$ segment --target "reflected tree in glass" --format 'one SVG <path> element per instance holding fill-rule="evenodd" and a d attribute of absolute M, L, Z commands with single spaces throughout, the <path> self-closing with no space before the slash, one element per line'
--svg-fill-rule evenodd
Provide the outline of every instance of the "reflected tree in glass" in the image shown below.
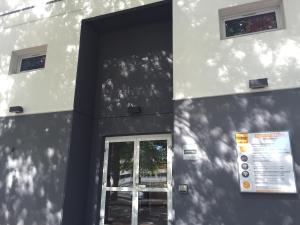
<path fill-rule="evenodd" d="M 109 148 L 108 172 L 107 177 L 107 186 L 110 187 L 132 187 L 133 179 L 133 161 L 134 147 L 134 143 L 132 142 L 120 142 L 118 143 L 110 143 Z"/>
<path fill-rule="evenodd" d="M 148 187 L 165 187 L 167 179 L 167 140 L 160 140 L 158 141 L 144 141 L 140 142 L 140 164 L 139 168 L 140 184 L 146 185 Z"/>

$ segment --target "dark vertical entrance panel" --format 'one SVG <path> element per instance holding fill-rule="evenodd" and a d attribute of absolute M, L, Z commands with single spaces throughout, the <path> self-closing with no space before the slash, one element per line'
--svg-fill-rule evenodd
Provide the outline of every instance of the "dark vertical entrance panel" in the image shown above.
<path fill-rule="evenodd" d="M 97 118 L 127 116 L 127 106 L 132 105 L 141 106 L 144 115 L 153 114 L 157 112 L 164 113 L 168 113 L 172 112 L 172 82 L 171 78 L 172 70 L 172 43 L 170 40 L 171 26 L 170 20 L 127 28 L 114 32 L 110 32 L 100 36 L 100 40 L 99 51 L 100 55 L 99 64 L 99 74 L 100 82 L 98 82 L 96 116 Z"/>
<path fill-rule="evenodd" d="M 92 147 L 93 127 L 93 119 L 95 84 L 96 79 L 95 75 L 97 70 L 97 65 L 96 61 L 97 57 L 97 51 L 94 51 L 95 47 L 93 46 L 97 45 L 97 34 L 92 26 L 88 26 L 84 21 L 82 25 L 80 42 L 79 61 L 77 71 L 76 87 L 75 92 L 74 107 L 72 123 L 71 141 L 69 154 L 65 192 L 65 196 L 63 210 L 63 214 L 62 225 L 72 225 L 81 225 L 85 223 L 85 218 L 86 202 L 88 186 L 88 178 L 90 163 L 90 156 Z"/>
<path fill-rule="evenodd" d="M 131 135 L 161 133 L 171 133 L 173 125 L 172 80 L 172 10 L 171 1 L 163 1 L 161 2 L 82 21 L 82 27 L 76 87 L 70 156 L 70 161 L 68 167 L 68 176 L 64 209 L 63 224 L 97 224 L 99 220 L 99 214 L 102 173 L 102 164 L 104 149 L 104 141 L 106 136 Z M 132 115 L 128 113 L 128 106 L 139 106 L 142 110 L 141 114 Z"/>

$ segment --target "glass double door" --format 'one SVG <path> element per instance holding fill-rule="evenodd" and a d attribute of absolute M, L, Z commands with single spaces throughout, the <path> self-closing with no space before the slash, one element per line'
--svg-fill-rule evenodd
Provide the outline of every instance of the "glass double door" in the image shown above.
<path fill-rule="evenodd" d="M 172 218 L 172 191 L 171 187 L 172 177 L 172 166 L 171 135 L 148 135 L 144 136 L 116 137 L 106 138 L 105 145 L 105 150 L 102 189 L 100 219 L 100 224 L 121 225 L 169 225 Z"/>

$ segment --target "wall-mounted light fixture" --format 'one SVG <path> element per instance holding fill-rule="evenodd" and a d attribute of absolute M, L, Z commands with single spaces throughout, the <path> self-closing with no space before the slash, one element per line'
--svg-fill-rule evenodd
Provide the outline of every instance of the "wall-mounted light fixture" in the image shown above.
<path fill-rule="evenodd" d="M 9 112 L 12 113 L 23 113 L 24 111 L 23 107 L 21 106 L 11 106 L 13 107 L 9 107 Z"/>
<path fill-rule="evenodd" d="M 268 79 L 266 78 L 261 78 L 263 79 L 259 79 L 249 80 L 249 88 L 251 89 L 255 89 L 268 87 Z"/>
<path fill-rule="evenodd" d="M 129 114 L 133 115 L 134 114 L 139 114 L 143 111 L 142 110 L 140 106 L 129 106 L 127 109 Z"/>

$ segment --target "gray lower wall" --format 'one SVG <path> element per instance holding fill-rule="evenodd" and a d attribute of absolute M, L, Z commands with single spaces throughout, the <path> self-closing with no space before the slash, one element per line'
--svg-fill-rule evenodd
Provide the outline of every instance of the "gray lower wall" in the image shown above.
<path fill-rule="evenodd" d="M 65 185 L 67 157 L 69 147 L 72 116 L 72 112 L 54 113 L 0 118 L 0 225 L 59 225 L 61 220 Z"/>
<path fill-rule="evenodd" d="M 241 194 L 239 190 L 238 176 L 236 159 L 237 155 L 235 147 L 234 135 L 235 131 L 247 131 L 252 132 L 289 130 L 294 158 L 297 186 L 300 191 L 300 89 L 295 89 L 271 92 L 267 92 L 197 99 L 175 101 L 174 142 L 175 155 L 173 173 L 175 183 L 173 196 L 175 213 L 175 220 L 174 224 L 179 225 L 300 225 L 300 204 L 299 195 L 267 194 Z M 182 146 L 188 143 L 189 138 L 193 139 L 202 149 L 203 159 L 196 161 L 182 161 Z M 185 183 L 189 185 L 190 191 L 187 195 L 178 193 L 177 188 L 180 183 Z"/>

